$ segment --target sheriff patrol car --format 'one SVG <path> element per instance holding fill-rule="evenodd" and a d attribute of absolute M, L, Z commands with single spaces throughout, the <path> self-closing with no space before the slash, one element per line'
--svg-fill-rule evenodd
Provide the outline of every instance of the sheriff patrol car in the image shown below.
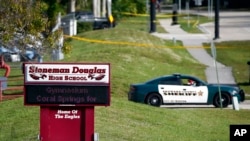
<path fill-rule="evenodd" d="M 136 84 L 131 84 L 128 94 L 128 99 L 131 101 L 143 103 L 148 104 L 153 106 L 157 106 L 169 104 L 204 104 L 208 105 L 212 104 L 216 107 L 220 107 L 221 104 L 223 108 L 226 107 L 230 104 L 232 104 L 232 97 L 237 97 L 239 102 L 244 101 L 245 97 L 244 91 L 237 86 L 228 85 L 220 84 L 221 85 L 213 84 L 209 84 L 196 77 L 188 75 L 180 74 L 174 74 L 172 75 L 168 75 L 153 79 L 144 83 Z"/>

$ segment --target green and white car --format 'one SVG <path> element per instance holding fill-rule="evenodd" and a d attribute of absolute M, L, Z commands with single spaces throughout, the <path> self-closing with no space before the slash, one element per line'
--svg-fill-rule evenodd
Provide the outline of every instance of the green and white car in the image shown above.
<path fill-rule="evenodd" d="M 237 86 L 222 84 L 219 85 L 215 84 L 209 84 L 193 76 L 180 74 L 174 74 L 172 75 L 168 75 L 153 79 L 144 83 L 136 84 L 131 84 L 130 89 L 128 93 L 128 99 L 131 101 L 143 103 L 148 104 L 153 106 L 157 106 L 171 104 L 195 104 L 208 105 L 212 104 L 216 107 L 220 107 L 222 104 L 222 107 L 226 107 L 230 104 L 232 104 L 233 97 L 237 97 L 239 103 L 245 101 L 245 96 L 244 91 Z"/>

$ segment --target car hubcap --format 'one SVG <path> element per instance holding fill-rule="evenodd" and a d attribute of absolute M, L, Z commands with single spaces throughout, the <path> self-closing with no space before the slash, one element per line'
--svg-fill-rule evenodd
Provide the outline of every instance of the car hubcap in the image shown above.
<path fill-rule="evenodd" d="M 158 103 L 158 99 L 157 98 L 153 98 L 151 101 L 152 104 L 154 105 Z"/>

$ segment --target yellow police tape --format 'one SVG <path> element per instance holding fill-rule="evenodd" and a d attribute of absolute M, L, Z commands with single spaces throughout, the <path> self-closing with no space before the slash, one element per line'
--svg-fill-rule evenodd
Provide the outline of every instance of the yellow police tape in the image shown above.
<path fill-rule="evenodd" d="M 168 15 L 160 14 L 156 14 L 156 17 L 163 17 L 170 18 L 174 16 L 180 17 L 185 16 L 187 16 L 187 14 L 166 14 Z M 122 12 L 123 15 L 137 16 L 141 16 L 146 17 L 151 16 L 148 14 L 140 14 L 136 13 L 138 14 L 126 12 Z"/>
<path fill-rule="evenodd" d="M 163 48 L 177 48 L 181 49 L 190 48 L 210 48 L 210 46 L 204 46 L 206 47 L 198 46 L 191 46 L 187 47 L 179 46 L 160 46 L 149 44 L 137 43 L 133 42 L 129 42 L 113 41 L 102 40 L 90 39 L 82 37 L 72 36 L 64 35 L 65 37 L 70 38 L 87 42 L 103 44 L 123 45 L 135 46 L 140 47 L 146 47 Z M 164 17 L 181 16 L 187 16 L 184 14 L 179 14 L 175 15 L 171 14 L 169 15 L 157 15 L 157 17 Z M 139 16 L 150 16 L 147 14 L 136 14 L 124 12 L 122 14 L 126 15 Z M 194 23 L 193 27 L 197 26 L 199 24 L 199 20 L 190 20 L 191 22 L 195 22 Z M 231 47 L 226 47 L 218 46 L 215 48 L 229 48 Z M 108 17 L 112 20 L 113 17 Z M 132 21 L 136 23 L 138 22 L 136 21 Z M 142 23 L 141 21 L 137 23 Z M 152 22 L 156 22 L 158 21 L 154 21 Z M 130 20 L 129 22 L 131 22 Z M 145 23 L 144 21 L 143 23 Z"/>
<path fill-rule="evenodd" d="M 149 47 L 162 48 L 166 48 L 166 46 L 157 46 L 150 44 L 135 43 L 133 42 L 126 42 L 112 41 L 102 40 L 90 39 L 82 37 L 71 36 L 65 35 L 63 36 L 74 39 L 88 42 L 95 43 L 106 44 L 121 45 L 137 46 L 140 47 Z M 180 46 L 181 47 L 176 47 L 179 48 L 184 48 Z"/>
<path fill-rule="evenodd" d="M 197 21 L 193 24 L 193 27 L 197 27 L 198 23 L 199 25 L 199 20 L 195 20 Z"/>
<path fill-rule="evenodd" d="M 141 43 L 129 42 L 113 41 L 102 40 L 90 39 L 82 37 L 72 36 L 64 35 L 65 37 L 74 39 L 87 42 L 103 44 L 121 45 L 126 45 L 140 47 L 145 47 L 162 48 L 176 48 L 180 49 L 191 48 L 195 49 L 204 48 L 210 48 L 210 46 L 204 46 L 206 47 L 198 46 L 191 46 L 187 47 L 179 46 L 163 46 L 148 44 Z M 229 48 L 231 47 L 226 47 L 218 46 L 220 47 L 215 47 L 218 48 Z"/>

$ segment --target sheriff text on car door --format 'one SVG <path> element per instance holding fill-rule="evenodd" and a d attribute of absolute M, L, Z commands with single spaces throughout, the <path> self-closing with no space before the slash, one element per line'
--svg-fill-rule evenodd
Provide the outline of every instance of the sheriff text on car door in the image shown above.
<path fill-rule="evenodd" d="M 207 103 L 208 95 L 208 90 L 206 86 L 195 86 L 173 85 L 167 85 L 162 84 L 158 85 L 158 90 L 160 94 L 161 94 L 163 99 L 163 103 Z"/>

